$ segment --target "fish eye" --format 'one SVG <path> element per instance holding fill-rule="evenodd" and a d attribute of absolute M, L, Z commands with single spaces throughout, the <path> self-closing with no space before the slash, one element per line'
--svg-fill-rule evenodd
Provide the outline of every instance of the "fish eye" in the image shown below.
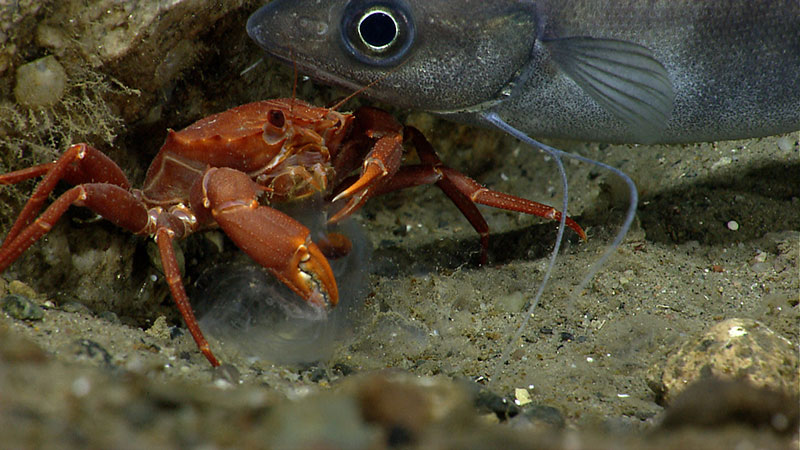
<path fill-rule="evenodd" d="M 398 64 L 407 53 L 414 39 L 415 31 L 408 9 L 402 0 L 386 1 L 375 1 L 351 0 L 345 9 L 341 25 L 342 41 L 347 51 L 358 60 L 369 65 L 380 66 L 390 66 Z"/>

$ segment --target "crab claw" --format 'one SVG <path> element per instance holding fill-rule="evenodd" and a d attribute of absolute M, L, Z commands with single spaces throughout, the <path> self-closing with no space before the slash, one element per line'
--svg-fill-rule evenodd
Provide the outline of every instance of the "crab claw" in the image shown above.
<path fill-rule="evenodd" d="M 257 200 L 257 187 L 246 174 L 230 168 L 211 168 L 206 171 L 201 184 L 195 186 L 193 205 L 194 211 L 208 210 L 216 222 L 235 244 L 259 264 L 275 275 L 278 279 L 313 306 L 327 310 L 338 303 L 338 291 L 333 271 L 319 247 L 311 240 L 309 229 L 291 217 L 277 210 L 260 204 Z"/>
<path fill-rule="evenodd" d="M 291 263 L 279 274 L 277 269 L 271 268 L 270 270 L 283 280 L 285 284 L 314 306 L 327 309 L 336 306 L 338 302 L 338 290 L 333 272 L 326 258 L 318 246 L 307 238 L 305 243 L 298 245 L 297 249 Z"/>

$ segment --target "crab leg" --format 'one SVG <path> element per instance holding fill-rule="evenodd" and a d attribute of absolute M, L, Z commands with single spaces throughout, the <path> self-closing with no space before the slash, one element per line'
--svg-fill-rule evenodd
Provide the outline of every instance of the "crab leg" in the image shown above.
<path fill-rule="evenodd" d="M 258 191 L 262 189 L 244 173 L 230 168 L 210 168 L 203 175 L 199 195 L 193 188 L 192 203 L 193 211 L 208 211 L 223 230 L 238 246 L 254 260 L 271 272 L 286 285 L 307 301 L 318 307 L 334 307 L 338 302 L 338 290 L 334 276 L 327 260 L 320 249 L 310 238 L 310 230 L 286 214 L 258 203 Z"/>
<path fill-rule="evenodd" d="M 369 154 L 365 159 L 362 168 L 361 176 L 343 191 L 333 198 L 332 202 L 349 197 L 348 203 L 330 218 L 330 222 L 334 223 L 351 214 L 362 206 L 370 197 L 374 196 L 373 191 L 378 189 L 385 182 L 392 179 L 400 167 L 402 160 L 403 147 L 401 133 L 393 136 L 384 136 L 377 141 Z"/>
<path fill-rule="evenodd" d="M 49 231 L 71 205 L 84 206 L 89 208 L 116 225 L 133 232 L 141 234 L 147 225 L 148 221 L 147 211 L 143 204 L 128 191 L 116 185 L 104 183 L 89 183 L 79 185 L 70 189 L 53 202 L 37 219 L 28 224 L 11 238 L 7 238 L 0 252 L 0 272 L 3 271 L 34 243 Z"/>
<path fill-rule="evenodd" d="M 63 153 L 59 159 L 54 162 L 40 165 L 18 171 L 0 175 L 0 184 L 14 184 L 37 176 L 46 175 L 38 185 L 8 233 L 3 243 L 0 247 L 0 251 L 4 251 L 23 229 L 29 226 L 57 184 L 62 179 L 74 185 L 85 183 L 107 183 L 118 186 L 126 190 L 131 186 L 121 169 L 110 159 L 100 151 L 86 144 L 75 144 Z"/>
<path fill-rule="evenodd" d="M 219 360 L 214 356 L 206 339 L 201 331 L 185 290 L 182 279 L 180 274 L 180 270 L 174 250 L 173 244 L 174 232 L 168 228 L 162 226 L 156 231 L 155 240 L 158 246 L 161 257 L 163 271 L 173 299 L 176 305 L 200 351 L 214 367 L 220 366 Z"/>
<path fill-rule="evenodd" d="M 525 199 L 486 188 L 467 176 L 443 164 L 428 141 L 420 131 L 408 125 L 405 129 L 406 138 L 411 140 L 416 149 L 422 164 L 404 166 L 391 178 L 372 187 L 366 197 L 373 197 L 394 191 L 426 184 L 434 184 L 442 190 L 460 210 L 481 237 L 481 263 L 485 264 L 488 259 L 489 226 L 476 206 L 476 203 L 507 210 L 520 212 L 558 221 L 561 217 L 561 213 L 552 207 Z M 328 221 L 332 223 L 342 219 L 356 210 L 367 198 L 363 198 L 354 208 L 342 209 Z M 567 216 L 566 224 L 585 240 L 586 236 L 582 228 L 572 219 Z M 343 186 L 353 181 L 352 177 L 342 181 Z"/>
<path fill-rule="evenodd" d="M 420 131 L 413 127 L 408 126 L 406 130 L 416 149 L 421 161 L 435 168 L 441 175 L 441 180 L 436 183 L 446 193 L 445 185 L 449 185 L 448 189 L 457 191 L 469 197 L 472 202 L 506 210 L 525 213 L 556 221 L 561 220 L 561 212 L 550 206 L 486 188 L 467 176 L 443 164 L 436 154 L 431 145 Z M 566 224 L 578 234 L 582 239 L 586 240 L 585 232 L 573 219 L 566 217 Z"/>

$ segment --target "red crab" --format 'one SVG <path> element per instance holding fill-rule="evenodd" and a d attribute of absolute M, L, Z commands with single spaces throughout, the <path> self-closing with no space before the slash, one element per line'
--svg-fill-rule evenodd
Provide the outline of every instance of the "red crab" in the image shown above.
<path fill-rule="evenodd" d="M 347 202 L 328 220 L 333 223 L 355 212 L 372 196 L 423 184 L 436 184 L 458 207 L 481 237 L 483 263 L 486 259 L 489 228 L 475 203 L 560 220 L 561 214 L 551 207 L 488 189 L 453 169 L 443 165 L 424 136 L 415 128 L 402 126 L 390 114 L 374 108 L 362 107 L 353 115 L 327 108 L 315 107 L 297 99 L 277 99 L 246 104 L 205 118 L 178 132 L 170 130 L 165 143 L 148 169 L 143 189 L 133 189 L 120 168 L 102 152 L 86 144 L 73 145 L 56 161 L 1 175 L 0 184 L 11 184 L 44 175 L 0 247 L 0 273 L 13 263 L 23 252 L 48 231 L 71 205 L 87 207 L 107 220 L 135 234 L 155 237 L 171 294 L 198 347 L 213 366 L 219 365 L 198 325 L 184 288 L 171 241 L 204 229 L 220 227 L 235 244 L 309 303 L 328 309 L 338 303 L 337 285 L 326 257 L 347 251 L 348 241 L 339 237 L 315 244 L 309 237 L 309 230 L 294 219 L 268 205 L 318 194 L 332 193 L 331 203 L 344 198 Z M 74 185 L 37 217 L 40 210 L 60 179 Z M 405 140 L 416 148 L 421 164 L 402 166 Z M 567 217 L 567 224 L 585 240 L 585 234 L 577 223 Z M 360 175 L 347 177 L 360 166 Z"/>

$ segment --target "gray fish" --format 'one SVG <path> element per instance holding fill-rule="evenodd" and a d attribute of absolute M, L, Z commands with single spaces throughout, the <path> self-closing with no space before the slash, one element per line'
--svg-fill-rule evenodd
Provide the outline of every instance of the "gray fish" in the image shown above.
<path fill-rule="evenodd" d="M 488 125 L 503 121 L 528 135 L 597 141 L 658 143 L 710 141 L 771 135 L 800 129 L 800 1 L 796 0 L 490 0 L 275 0 L 251 15 L 247 25 L 248 34 L 269 53 L 286 61 L 296 61 L 301 70 L 320 81 L 355 89 L 381 79 L 366 95 L 401 107 L 424 110 L 462 122 Z"/>

